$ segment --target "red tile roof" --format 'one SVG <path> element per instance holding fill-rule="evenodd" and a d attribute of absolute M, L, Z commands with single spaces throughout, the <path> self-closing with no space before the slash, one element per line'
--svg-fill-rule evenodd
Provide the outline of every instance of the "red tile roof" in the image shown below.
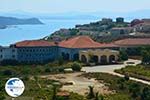
<path fill-rule="evenodd" d="M 116 45 L 110 44 L 104 44 L 93 41 L 90 37 L 86 36 L 77 36 L 79 37 L 70 38 L 72 39 L 65 40 L 59 43 L 60 48 L 61 47 L 72 48 L 93 48 L 108 47 L 113 47 Z"/>
<path fill-rule="evenodd" d="M 54 46 L 57 45 L 53 42 L 50 42 L 42 40 L 26 40 L 24 41 L 23 41 L 15 43 L 16 47 L 41 47 L 50 46 Z"/>
<path fill-rule="evenodd" d="M 150 45 L 150 38 L 129 38 L 120 40 L 114 42 L 114 44 L 121 46 L 137 46 L 146 45 Z"/>

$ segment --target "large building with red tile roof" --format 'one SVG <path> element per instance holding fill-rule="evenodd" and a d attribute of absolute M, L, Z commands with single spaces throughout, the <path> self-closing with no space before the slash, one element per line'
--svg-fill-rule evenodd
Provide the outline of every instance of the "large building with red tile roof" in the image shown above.
<path fill-rule="evenodd" d="M 15 46 L 18 47 L 44 47 L 55 46 L 56 45 L 55 42 L 50 42 L 42 40 L 26 40 L 24 41 L 23 41 L 15 43 Z"/>
<path fill-rule="evenodd" d="M 70 39 L 68 39 L 63 41 L 59 43 L 60 48 L 61 47 L 68 48 L 76 48 L 80 49 L 89 48 L 102 48 L 105 47 L 103 48 L 110 47 L 114 47 L 118 45 L 111 44 L 109 43 L 110 44 L 100 43 L 96 42 L 93 40 L 88 36 L 78 36 Z"/>
<path fill-rule="evenodd" d="M 120 47 L 125 46 L 129 47 L 142 46 L 150 45 L 150 38 L 128 38 L 126 39 L 122 39 L 114 42 L 114 44 L 119 46 Z"/>
<path fill-rule="evenodd" d="M 79 53 L 80 51 L 91 50 L 99 50 L 106 49 L 115 50 L 119 50 L 121 46 L 123 48 L 144 46 L 146 45 L 150 45 L 150 38 L 130 38 L 126 39 L 118 40 L 112 43 L 100 43 L 96 42 L 89 37 L 87 36 L 78 36 L 76 37 L 70 38 L 58 43 L 45 41 L 46 40 L 26 40 L 24 41 L 18 42 L 10 46 L 10 49 L 15 49 L 15 52 L 13 56 L 15 59 L 16 60 L 20 62 L 35 63 L 41 63 L 55 60 L 60 58 L 61 57 L 65 60 L 78 60 L 79 58 Z M 2 55 L 5 49 L 1 49 L 5 47 L 1 47 L 0 50 L 0 61 L 5 60 L 3 56 L 5 55 L 3 55 Z M 12 58 L 12 55 L 9 56 L 11 56 L 10 58 Z M 7 50 L 10 51 L 11 53 L 11 50 Z M 9 57 L 7 57 L 8 60 Z M 8 54 L 4 54 L 6 55 Z"/>

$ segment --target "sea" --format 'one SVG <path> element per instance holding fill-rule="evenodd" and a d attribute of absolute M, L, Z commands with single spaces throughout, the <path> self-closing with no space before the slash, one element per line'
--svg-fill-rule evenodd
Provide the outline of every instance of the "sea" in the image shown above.
<path fill-rule="evenodd" d="M 43 37 L 49 36 L 54 32 L 62 28 L 73 28 L 76 26 L 74 25 L 81 24 L 86 24 L 92 22 L 98 21 L 98 19 L 89 19 L 91 20 L 87 19 L 82 20 L 80 19 L 70 19 L 72 20 L 68 19 L 39 19 L 45 24 L 41 25 L 21 25 L 9 26 L 8 28 L 4 29 L 0 29 L 0 46 L 10 46 L 8 45 L 13 44 L 20 41 L 27 40 L 31 40 L 45 38 Z"/>

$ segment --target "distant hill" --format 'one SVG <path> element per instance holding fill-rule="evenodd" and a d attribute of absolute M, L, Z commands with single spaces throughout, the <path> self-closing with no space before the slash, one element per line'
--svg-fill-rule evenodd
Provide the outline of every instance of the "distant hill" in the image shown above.
<path fill-rule="evenodd" d="M 6 17 L 0 16 L 0 23 L 1 27 L 3 24 L 3 26 L 8 25 L 30 25 L 39 24 L 43 24 L 39 19 L 35 18 L 22 19 L 14 17 Z"/>

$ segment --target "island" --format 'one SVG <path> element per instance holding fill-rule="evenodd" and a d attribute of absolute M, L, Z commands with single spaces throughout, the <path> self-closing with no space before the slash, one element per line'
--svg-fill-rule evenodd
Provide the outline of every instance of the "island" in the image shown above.
<path fill-rule="evenodd" d="M 31 25 L 44 24 L 37 18 L 29 18 L 23 19 L 12 17 L 6 17 L 0 16 L 0 29 L 4 29 L 7 28 L 8 25 Z"/>

